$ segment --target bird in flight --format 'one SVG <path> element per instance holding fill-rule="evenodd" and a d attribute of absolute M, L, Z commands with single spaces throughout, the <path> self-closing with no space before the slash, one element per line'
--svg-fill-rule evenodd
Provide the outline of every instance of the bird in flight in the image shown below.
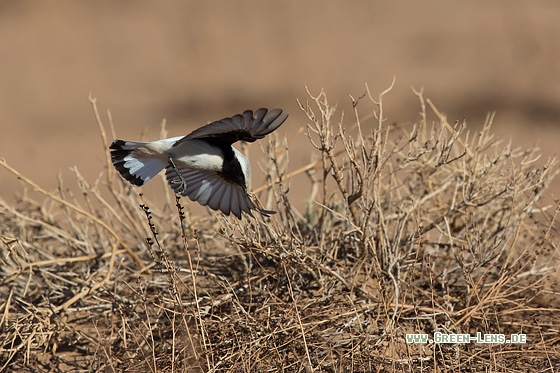
<path fill-rule="evenodd" d="M 242 211 L 252 216 L 252 209 L 267 217 L 276 212 L 258 208 L 248 195 L 248 188 L 252 172 L 248 159 L 231 145 L 238 141 L 253 142 L 264 137 L 278 128 L 287 119 L 288 114 L 279 109 L 270 110 L 262 108 L 255 111 L 247 110 L 243 113 L 216 121 L 199 128 L 184 137 L 176 137 L 148 142 L 127 141 L 115 139 L 110 146 L 112 163 L 122 177 L 136 187 L 142 186 L 165 168 L 168 185 L 179 195 L 188 196 L 191 200 L 215 210 L 220 210 L 227 215 L 231 213 L 241 220 Z"/>

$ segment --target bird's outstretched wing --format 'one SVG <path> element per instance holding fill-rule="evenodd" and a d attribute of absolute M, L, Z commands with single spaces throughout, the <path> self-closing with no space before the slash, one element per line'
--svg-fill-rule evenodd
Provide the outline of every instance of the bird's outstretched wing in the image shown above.
<path fill-rule="evenodd" d="M 221 143 L 230 145 L 238 141 L 254 142 L 255 140 L 260 139 L 277 129 L 287 118 L 288 114 L 279 109 L 274 109 L 269 111 L 265 108 L 261 108 L 254 112 L 250 110 L 245 111 L 243 114 L 239 114 L 232 117 L 222 119 L 208 124 L 195 130 L 188 135 L 177 141 L 174 145 L 174 147 L 185 141 L 193 139 L 203 139 L 209 141 L 215 141 Z"/>
<path fill-rule="evenodd" d="M 175 192 L 184 196 L 188 196 L 192 201 L 196 201 L 203 206 L 207 206 L 214 210 L 220 210 L 226 215 L 234 214 L 237 218 L 241 219 L 242 211 L 252 216 L 252 210 L 255 210 L 265 216 L 276 213 L 273 211 L 265 210 L 257 207 L 249 197 L 244 189 L 239 185 L 228 181 L 220 176 L 220 174 L 213 171 L 198 170 L 179 166 L 177 169 L 186 185 L 183 185 L 181 179 L 173 167 L 168 166 L 166 170 L 166 177 L 170 186 Z"/>

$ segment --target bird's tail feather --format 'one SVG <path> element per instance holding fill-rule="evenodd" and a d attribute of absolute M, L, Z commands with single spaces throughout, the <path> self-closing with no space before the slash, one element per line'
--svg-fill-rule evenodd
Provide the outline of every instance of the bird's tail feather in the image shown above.
<path fill-rule="evenodd" d="M 110 146 L 111 152 L 111 159 L 114 166 L 123 178 L 135 186 L 142 186 L 166 167 L 167 163 L 160 157 L 156 157 L 150 156 L 150 153 L 142 150 L 149 148 L 150 143 L 119 140 L 114 140 Z"/>

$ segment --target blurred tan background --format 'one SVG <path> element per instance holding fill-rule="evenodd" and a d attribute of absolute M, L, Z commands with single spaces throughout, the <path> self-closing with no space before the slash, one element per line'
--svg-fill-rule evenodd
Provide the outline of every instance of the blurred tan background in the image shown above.
<path fill-rule="evenodd" d="M 251 1 L 101 1 L 0 1 L 0 157 L 48 189 L 56 188 L 59 169 L 68 185 L 74 184 L 69 167 L 76 165 L 91 182 L 102 170 L 105 155 L 87 94 L 92 92 L 104 117 L 109 108 L 120 139 L 159 138 L 161 119 L 166 118 L 170 137 L 185 134 L 203 124 L 251 108 L 280 106 L 292 114 L 279 133 L 290 136 L 307 121 L 294 100 L 306 98 L 305 86 L 317 94 L 324 87 L 332 104 L 345 111 L 348 122 L 351 118 L 348 95 L 361 96 L 366 82 L 375 95 L 389 86 L 394 74 L 397 78 L 395 89 L 386 98 L 386 116 L 396 122 L 416 120 L 419 106 L 409 87 L 421 88 L 452 121 L 466 117 L 469 124 L 479 126 L 489 111 L 497 111 L 494 128 L 497 134 L 524 146 L 538 144 L 546 155 L 555 154 L 560 135 L 560 3 L 554 0 L 534 2 L 510 0 L 487 2 L 451 2 L 447 1 L 397 2 L 356 1 L 350 2 L 284 0 L 279 2 Z M 12 200 L 20 186 L 14 176 L 0 168 L 0 197 Z M 291 169 L 309 162 L 311 149 L 298 146 L 290 150 Z M 251 150 L 252 158 L 259 149 Z"/>

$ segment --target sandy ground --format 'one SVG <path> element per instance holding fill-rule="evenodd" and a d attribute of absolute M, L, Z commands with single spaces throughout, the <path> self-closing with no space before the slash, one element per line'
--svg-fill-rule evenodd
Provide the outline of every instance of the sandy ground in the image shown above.
<path fill-rule="evenodd" d="M 448 114 L 450 122 L 466 117 L 472 126 L 479 126 L 489 111 L 496 110 L 495 129 L 498 135 L 524 146 L 538 143 L 547 157 L 555 153 L 560 136 L 560 5 L 555 1 L 526 2 L 522 1 L 466 2 L 423 1 L 404 4 L 366 1 L 345 2 L 319 1 L 302 2 L 293 0 L 272 3 L 253 0 L 241 2 L 159 1 L 137 1 L 55 2 L 9 1 L 0 2 L 0 157 L 48 189 L 56 188 L 59 169 L 68 185 L 75 184 L 69 168 L 75 165 L 91 182 L 101 172 L 104 160 L 103 147 L 88 98 L 90 92 L 96 99 L 105 119 L 106 110 L 110 108 L 119 138 L 159 138 L 161 120 L 165 118 L 170 136 L 182 135 L 207 122 L 251 108 L 280 106 L 292 114 L 279 133 L 288 137 L 307 122 L 295 99 L 306 99 L 305 86 L 316 93 L 325 88 L 331 102 L 351 118 L 348 94 L 361 96 L 366 82 L 374 93 L 387 88 L 395 74 L 398 82 L 386 101 L 386 114 L 391 121 L 408 122 L 418 119 L 419 106 L 409 87 L 424 88 L 425 95 Z M 0 197 L 13 200 L 19 188 L 17 178 L 0 168 Z M 295 144 L 289 152 L 292 170 L 310 161 L 310 147 Z M 292 195 L 293 199 L 303 199 L 304 195 Z M 254 159 L 259 149 L 251 152 Z"/>

